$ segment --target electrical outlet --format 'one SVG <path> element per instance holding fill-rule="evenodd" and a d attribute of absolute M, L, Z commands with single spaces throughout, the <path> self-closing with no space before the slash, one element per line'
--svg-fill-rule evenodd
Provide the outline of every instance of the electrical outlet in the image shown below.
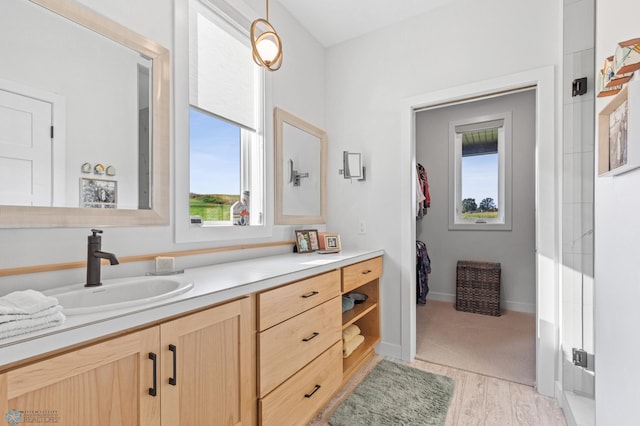
<path fill-rule="evenodd" d="M 359 224 L 359 228 L 358 233 L 361 234 L 366 234 L 366 225 L 364 221 L 360 221 Z"/>

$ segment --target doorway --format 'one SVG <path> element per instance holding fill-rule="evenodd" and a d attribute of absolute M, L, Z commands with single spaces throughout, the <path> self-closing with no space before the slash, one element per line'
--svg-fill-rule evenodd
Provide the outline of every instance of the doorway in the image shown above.
<path fill-rule="evenodd" d="M 412 360 L 416 354 L 415 241 L 416 234 L 415 215 L 415 181 L 415 115 L 417 110 L 466 99 L 472 99 L 506 91 L 532 86 L 536 87 L 535 160 L 535 228 L 536 360 L 536 388 L 542 395 L 554 396 L 555 369 L 558 351 L 557 337 L 558 331 L 558 230 L 557 188 L 560 181 L 555 173 L 558 154 L 555 125 L 556 121 L 555 86 L 556 72 L 552 66 L 532 70 L 411 97 L 403 101 L 402 116 L 401 162 L 413 166 L 405 169 L 403 179 L 406 184 L 401 189 L 401 202 L 408 207 L 403 210 L 404 217 L 401 227 L 401 245 L 402 325 L 402 359 Z"/>
<path fill-rule="evenodd" d="M 429 292 L 426 305 L 418 304 L 416 358 L 530 385 L 535 382 L 535 233 L 535 130 L 536 90 L 532 87 L 416 111 L 415 117 L 416 161 L 426 169 L 432 203 L 426 214 L 416 221 L 416 239 L 426 244 L 430 259 Z M 500 302 L 503 316 L 488 318 L 484 315 L 457 312 L 454 308 L 456 293 L 456 264 L 459 259 L 500 263 Z"/>

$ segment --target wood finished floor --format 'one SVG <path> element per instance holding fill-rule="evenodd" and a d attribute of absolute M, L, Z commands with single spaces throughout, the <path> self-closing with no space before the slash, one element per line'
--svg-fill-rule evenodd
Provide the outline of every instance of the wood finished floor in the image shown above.
<path fill-rule="evenodd" d="M 533 426 L 567 426 L 564 416 L 555 399 L 539 395 L 533 387 L 427 362 L 416 360 L 407 365 L 430 372 L 454 378 L 455 388 L 445 423 L 446 426 L 518 426 L 522 425 Z M 329 425 L 328 421 L 331 415 L 348 396 L 351 391 L 365 378 L 368 372 L 383 358 L 376 356 L 346 384 L 309 424 L 311 426 L 322 426 Z"/>

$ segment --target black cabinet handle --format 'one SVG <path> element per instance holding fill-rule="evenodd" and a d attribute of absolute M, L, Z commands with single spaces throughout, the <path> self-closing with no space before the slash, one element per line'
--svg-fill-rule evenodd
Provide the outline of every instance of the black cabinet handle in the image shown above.
<path fill-rule="evenodd" d="M 148 355 L 149 359 L 153 361 L 153 387 L 149 388 L 148 392 L 150 393 L 148 394 L 155 397 L 157 394 L 157 355 L 154 353 L 150 352 Z"/>
<path fill-rule="evenodd" d="M 313 339 L 319 335 L 319 333 L 318 332 L 314 332 L 312 335 L 306 338 L 302 339 L 303 342 L 307 342 Z"/>
<path fill-rule="evenodd" d="M 367 271 L 363 271 L 362 274 L 364 275 L 368 274 L 372 272 L 372 270 L 365 270 Z"/>
<path fill-rule="evenodd" d="M 177 382 L 177 349 L 175 345 L 171 344 L 168 347 L 171 352 L 173 352 L 173 377 L 169 377 L 169 384 L 176 386 Z"/>
<path fill-rule="evenodd" d="M 309 393 L 304 395 L 306 399 L 307 398 L 311 398 L 321 387 L 321 385 L 315 385 L 314 390 Z"/>
<path fill-rule="evenodd" d="M 313 291 L 309 293 L 301 296 L 303 298 L 309 298 L 318 294 L 320 293 L 317 291 Z"/>

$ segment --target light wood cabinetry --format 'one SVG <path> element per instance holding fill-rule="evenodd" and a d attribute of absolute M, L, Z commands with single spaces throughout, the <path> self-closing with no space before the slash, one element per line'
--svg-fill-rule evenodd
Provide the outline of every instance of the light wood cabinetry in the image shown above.
<path fill-rule="evenodd" d="M 354 293 L 367 294 L 367 299 L 364 303 L 355 304 L 353 308 L 342 314 L 342 331 L 352 324 L 358 325 L 365 340 L 349 357 L 343 359 L 343 381 L 347 381 L 360 367 L 366 361 L 373 356 L 376 344 L 380 342 L 380 314 L 379 279 L 382 274 L 382 258 L 378 257 L 342 268 L 342 294 Z"/>
<path fill-rule="evenodd" d="M 159 345 L 159 331 L 157 327 L 126 335 L 39 362 L 14 369 L 0 375 L 0 410 L 3 416 L 10 410 L 22 411 L 22 422 L 27 423 L 43 422 L 46 417 L 57 420 L 57 424 L 72 426 L 101 425 L 160 425 L 160 397 L 151 396 L 148 391 L 154 387 L 154 365 L 158 367 L 157 362 L 150 359 L 150 353 L 157 357 Z M 156 389 L 159 384 L 156 379 Z"/>
<path fill-rule="evenodd" d="M 165 323 L 160 325 L 162 394 L 161 415 L 163 425 L 252 425 L 252 410 L 255 404 L 255 359 L 252 349 L 251 298 L 245 298 Z"/>
<path fill-rule="evenodd" d="M 18 410 L 42 422 L 43 416 L 57 416 L 58 423 L 71 426 L 106 425 L 249 425 L 254 423 L 255 397 L 255 348 L 252 343 L 255 320 L 252 314 L 253 297 L 246 297 L 145 329 L 10 370 L 0 375 L 0 410 L 4 415 L 10 410 Z"/>
<path fill-rule="evenodd" d="M 342 385 L 342 373 L 339 367 L 342 359 L 342 343 L 337 342 L 314 360 L 305 368 L 301 370 L 260 401 L 262 424 L 283 426 L 303 424 L 325 405 L 332 395 Z"/>
<path fill-rule="evenodd" d="M 258 294 L 258 384 L 260 421 L 262 425 L 306 424 L 338 389 L 342 380 L 341 335 L 341 284 L 339 271 L 333 271 Z M 286 312 L 286 316 L 273 312 Z"/>

